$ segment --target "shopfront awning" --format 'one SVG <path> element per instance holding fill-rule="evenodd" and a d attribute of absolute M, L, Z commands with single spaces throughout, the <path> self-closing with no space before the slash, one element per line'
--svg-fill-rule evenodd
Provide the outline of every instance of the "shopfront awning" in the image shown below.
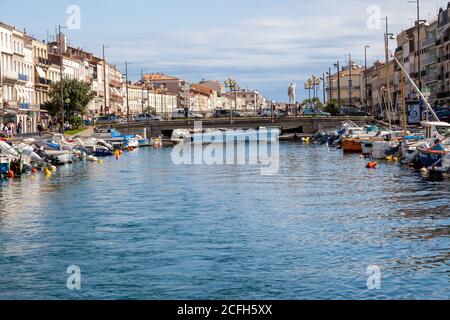
<path fill-rule="evenodd" d="M 16 85 L 15 88 L 17 93 L 17 97 L 19 101 L 20 100 L 24 99 L 24 94 L 22 88 Z"/>
<path fill-rule="evenodd" d="M 41 67 L 37 66 L 36 65 L 36 70 L 40 78 L 46 79 L 46 76 L 44 71 Z"/>

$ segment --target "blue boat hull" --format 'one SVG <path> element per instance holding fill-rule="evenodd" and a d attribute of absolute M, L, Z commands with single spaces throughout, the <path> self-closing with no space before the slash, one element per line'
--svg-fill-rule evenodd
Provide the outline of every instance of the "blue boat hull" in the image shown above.
<path fill-rule="evenodd" d="M 421 151 L 420 153 L 420 157 L 421 165 L 425 167 L 430 167 L 434 165 L 441 166 L 442 164 L 442 162 L 443 154 L 436 153 L 424 151 Z"/>
<path fill-rule="evenodd" d="M 113 152 L 109 150 L 98 149 L 100 150 L 96 150 L 94 154 L 95 157 L 106 157 L 113 156 Z"/>

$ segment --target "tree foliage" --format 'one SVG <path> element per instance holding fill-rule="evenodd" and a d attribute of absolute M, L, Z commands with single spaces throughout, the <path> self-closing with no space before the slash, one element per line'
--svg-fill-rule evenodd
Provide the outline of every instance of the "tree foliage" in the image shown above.
<path fill-rule="evenodd" d="M 65 118 L 67 118 L 85 114 L 88 104 L 95 98 L 95 94 L 91 89 L 91 85 L 87 82 L 81 81 L 74 79 L 64 79 L 63 83 L 64 85 L 64 102 Z M 50 115 L 55 116 L 60 113 L 61 99 L 60 82 L 56 82 L 51 85 L 49 91 L 49 101 L 43 107 L 48 111 Z"/>
<path fill-rule="evenodd" d="M 340 112 L 338 105 L 338 101 L 335 99 L 334 99 L 327 103 L 327 104 L 323 110 L 329 113 L 333 116 L 337 116 L 341 113 Z"/>

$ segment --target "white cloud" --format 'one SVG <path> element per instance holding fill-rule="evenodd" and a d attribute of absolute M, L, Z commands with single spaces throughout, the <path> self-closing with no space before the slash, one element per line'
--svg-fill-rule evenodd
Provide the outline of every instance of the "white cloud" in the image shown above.
<path fill-rule="evenodd" d="M 396 33 L 410 26 L 410 18 L 414 18 L 415 6 L 404 1 L 354 1 L 348 0 L 338 1 L 319 0 L 313 3 L 306 4 L 299 1 L 288 1 L 284 8 L 293 8 L 291 13 L 284 15 L 276 14 L 272 15 L 248 17 L 232 25 L 217 24 L 202 28 L 173 29 L 160 34 L 153 32 L 128 39 L 117 39 L 117 44 L 113 44 L 113 59 L 123 59 L 127 57 L 144 65 L 166 72 L 174 72 L 181 76 L 189 76 L 197 80 L 201 78 L 223 78 L 234 74 L 240 81 L 256 86 L 276 82 L 276 86 L 282 87 L 287 84 L 294 78 L 301 82 L 313 73 L 321 74 L 339 58 L 344 64 L 350 51 L 356 61 L 363 62 L 364 44 L 370 44 L 369 61 L 384 58 L 383 39 L 384 29 L 377 30 L 367 29 L 367 7 L 373 4 L 380 6 L 382 17 L 387 15 L 391 17 L 390 29 Z M 424 17 L 428 12 L 437 13 L 435 6 L 428 2 L 423 5 Z M 192 70 L 200 73 L 196 77 Z M 292 14 L 297 9 L 298 15 Z"/>

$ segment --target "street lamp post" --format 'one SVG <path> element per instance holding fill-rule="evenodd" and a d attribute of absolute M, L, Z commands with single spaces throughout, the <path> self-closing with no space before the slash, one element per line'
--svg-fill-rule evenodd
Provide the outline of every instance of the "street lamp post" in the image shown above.
<path fill-rule="evenodd" d="M 391 102 L 390 89 L 389 68 L 389 39 L 395 39 L 393 33 L 389 33 L 388 22 L 388 18 L 387 16 L 381 20 L 385 20 L 386 24 L 385 28 L 386 28 L 384 37 L 385 39 L 385 59 L 386 67 L 385 65 L 386 73 L 386 79 L 387 97 L 386 101 L 387 105 L 387 111 L 389 127 L 391 129 L 392 125 L 391 116 L 392 118 L 391 109 Z"/>
<path fill-rule="evenodd" d="M 332 80 L 331 75 L 332 77 L 331 71 L 331 67 L 329 67 L 329 70 L 327 74 L 328 75 L 328 79 L 329 93 L 329 101 L 331 101 L 333 97 L 332 96 Z"/>
<path fill-rule="evenodd" d="M 144 111 L 144 94 L 145 86 L 144 82 L 143 69 L 141 69 L 141 104 L 142 114 L 146 113 Z"/>
<path fill-rule="evenodd" d="M 348 67 L 349 69 L 349 84 L 348 82 L 349 90 L 349 105 L 351 109 L 353 107 L 352 94 L 353 83 L 352 78 L 352 71 L 353 65 L 351 59 L 351 54 L 349 54 L 349 63 Z"/>
<path fill-rule="evenodd" d="M 341 106 L 341 97 L 340 80 L 340 64 L 338 60 L 337 63 L 333 65 L 337 68 L 337 74 L 338 90 L 338 101 L 339 109 Z"/>
<path fill-rule="evenodd" d="M 107 67 L 105 56 L 105 49 L 110 47 L 103 45 L 102 44 L 103 62 L 103 74 L 104 92 L 104 104 L 105 105 L 101 106 L 100 115 L 103 115 L 106 110 L 107 106 L 107 94 L 106 75 L 106 65 Z"/>
<path fill-rule="evenodd" d="M 323 86 L 323 102 L 325 106 L 326 103 L 326 79 L 325 74 L 324 72 L 322 76 Z"/>
<path fill-rule="evenodd" d="M 60 88 L 61 102 L 60 106 L 61 120 L 61 125 L 60 130 L 61 134 L 64 134 L 64 127 L 65 119 L 64 108 L 65 104 L 64 95 L 64 78 L 63 71 L 64 73 L 63 56 L 63 49 L 62 38 L 61 29 L 67 27 L 63 27 L 60 25 L 58 25 L 58 45 L 59 49 L 60 69 Z"/>
<path fill-rule="evenodd" d="M 365 58 L 365 62 L 364 77 L 365 97 L 364 101 L 366 106 L 366 109 L 368 109 L 368 96 L 367 79 L 367 49 L 370 48 L 370 45 L 365 45 L 364 50 Z"/>
<path fill-rule="evenodd" d="M 129 126 L 130 122 L 130 118 L 129 105 L 129 97 L 128 80 L 128 67 L 129 63 L 127 62 L 125 62 L 125 66 L 126 86 L 126 98 L 127 116 L 127 123 Z"/>
<path fill-rule="evenodd" d="M 420 17 L 420 0 L 412 0 L 406 2 L 411 3 L 416 3 L 417 7 L 417 57 L 418 77 L 418 86 L 419 90 L 422 90 L 421 65 L 421 48 L 420 35 L 421 25 L 420 27 L 421 22 L 426 22 L 426 20 L 421 20 Z"/>

